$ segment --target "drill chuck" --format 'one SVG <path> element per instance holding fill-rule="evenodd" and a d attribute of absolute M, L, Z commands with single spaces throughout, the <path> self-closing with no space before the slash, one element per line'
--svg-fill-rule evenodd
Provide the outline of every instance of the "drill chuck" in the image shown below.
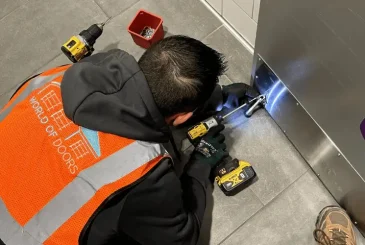
<path fill-rule="evenodd" d="M 93 24 L 86 30 L 81 31 L 79 35 L 84 39 L 88 46 L 92 47 L 95 43 L 96 41 L 101 35 L 103 31 L 103 26 L 99 24 Z"/>

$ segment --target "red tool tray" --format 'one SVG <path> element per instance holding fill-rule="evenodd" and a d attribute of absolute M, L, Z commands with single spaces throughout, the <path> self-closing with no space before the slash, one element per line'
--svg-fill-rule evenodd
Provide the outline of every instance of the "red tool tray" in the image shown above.
<path fill-rule="evenodd" d="M 141 9 L 142 10 L 139 10 L 134 18 L 131 22 L 128 27 L 128 31 L 131 35 L 133 39 L 134 42 L 138 45 L 144 48 L 148 48 L 149 47 L 154 43 L 164 38 L 164 32 L 162 22 L 163 24 L 163 19 L 159 16 L 146 11 Z M 151 37 L 147 38 L 141 35 L 141 32 L 147 27 L 149 27 L 154 29 L 155 30 Z"/>

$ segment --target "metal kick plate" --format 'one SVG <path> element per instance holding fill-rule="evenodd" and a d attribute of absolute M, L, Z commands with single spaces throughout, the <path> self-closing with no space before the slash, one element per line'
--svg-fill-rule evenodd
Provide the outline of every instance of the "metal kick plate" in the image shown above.
<path fill-rule="evenodd" d="M 257 69 L 253 77 L 253 82 L 260 92 L 266 94 L 267 103 L 265 108 L 278 125 L 308 163 L 329 191 L 340 204 L 347 206 L 349 212 L 353 215 L 355 219 L 360 220 L 365 224 L 364 215 L 358 213 L 365 205 L 365 197 L 361 200 L 356 197 L 360 195 L 365 196 L 365 183 L 361 177 L 346 159 L 331 140 L 307 112 L 284 84 L 264 62 L 261 58 L 255 55 L 255 64 Z M 352 212 L 351 210 L 357 210 Z"/>

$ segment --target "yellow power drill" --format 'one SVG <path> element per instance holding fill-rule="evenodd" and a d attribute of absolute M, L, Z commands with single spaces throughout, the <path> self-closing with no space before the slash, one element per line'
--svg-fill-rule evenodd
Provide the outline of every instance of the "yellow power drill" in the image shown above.
<path fill-rule="evenodd" d="M 225 195 L 230 196 L 236 194 L 252 182 L 256 178 L 256 173 L 250 163 L 241 160 L 233 159 L 229 155 L 217 166 L 214 172 L 215 180 L 217 184 L 224 193 Z M 226 114 L 222 116 L 217 115 L 209 118 L 190 128 L 187 133 L 187 137 L 192 144 L 196 146 L 200 141 L 202 137 L 208 133 L 210 129 L 224 122 L 226 118 L 243 108 L 249 105 L 250 107 L 246 110 L 245 115 L 249 118 L 257 108 L 261 105 L 265 105 L 266 101 L 265 95 L 259 95 L 251 100 L 247 103 L 240 106 Z"/>
<path fill-rule="evenodd" d="M 246 112 L 245 113 L 246 117 L 250 117 L 253 113 L 260 105 L 264 105 L 266 103 L 266 99 L 265 95 L 259 95 L 248 102 L 238 107 L 224 115 L 219 115 L 213 116 L 188 129 L 187 136 L 187 137 L 192 144 L 195 145 L 199 142 L 200 142 L 201 138 L 208 133 L 210 129 L 224 122 L 224 120 L 236 112 L 240 110 L 249 105 L 250 106 Z"/>
<path fill-rule="evenodd" d="M 103 32 L 103 28 L 110 18 L 103 23 L 91 25 L 89 28 L 80 32 L 79 35 L 72 36 L 66 43 L 62 45 L 61 49 L 64 54 L 74 63 L 78 62 L 83 58 L 91 55 L 94 50 L 93 46 L 98 38 L 100 37 Z"/>

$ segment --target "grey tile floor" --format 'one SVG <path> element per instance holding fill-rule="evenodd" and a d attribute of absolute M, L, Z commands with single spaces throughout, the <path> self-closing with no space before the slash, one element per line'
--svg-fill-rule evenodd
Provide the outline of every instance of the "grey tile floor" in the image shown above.
<path fill-rule="evenodd" d="M 127 26 L 138 9 L 143 8 L 164 17 L 164 27 L 166 35 L 183 34 L 199 39 L 225 54 L 229 63 L 229 70 L 221 79 L 222 84 L 237 82 L 249 83 L 250 72 L 252 63 L 252 56 L 198 0 L 113 0 L 46 0 L 1 0 L 0 8 L 0 108 L 4 105 L 13 92 L 17 84 L 33 74 L 58 65 L 69 63 L 60 51 L 60 45 L 72 35 L 94 23 L 104 21 L 111 16 L 112 18 L 105 28 L 104 33 L 95 46 L 97 52 L 114 48 L 121 48 L 139 58 L 144 51 L 134 44 L 126 30 Z M 248 161 L 253 165 L 258 175 L 258 180 L 248 188 L 233 197 L 226 197 L 218 188 L 214 189 L 203 226 L 200 244 L 216 244 L 299 245 L 315 244 L 311 234 L 317 213 L 326 205 L 336 203 L 292 145 L 265 111 L 261 109 L 248 120 L 242 115 L 236 115 L 228 124 L 226 130 L 227 142 L 232 156 Z M 362 238 L 358 244 L 365 244 Z"/>

